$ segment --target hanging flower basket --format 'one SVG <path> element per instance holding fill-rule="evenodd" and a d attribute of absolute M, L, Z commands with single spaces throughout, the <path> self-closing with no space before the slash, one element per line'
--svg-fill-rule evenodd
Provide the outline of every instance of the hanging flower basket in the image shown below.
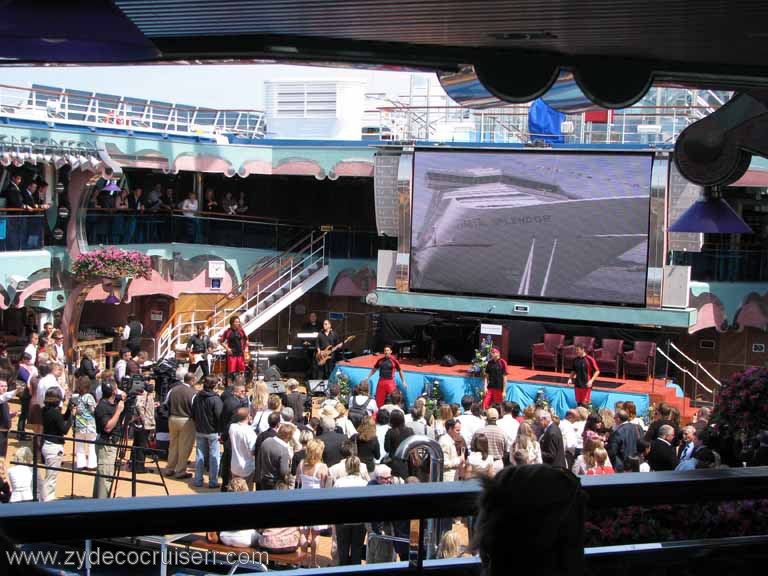
<path fill-rule="evenodd" d="M 137 278 L 150 279 L 152 271 L 150 257 L 138 251 L 126 251 L 111 247 L 82 254 L 76 258 L 72 264 L 72 275 L 79 282 L 91 282 L 105 278 L 115 279 L 120 278 Z"/>

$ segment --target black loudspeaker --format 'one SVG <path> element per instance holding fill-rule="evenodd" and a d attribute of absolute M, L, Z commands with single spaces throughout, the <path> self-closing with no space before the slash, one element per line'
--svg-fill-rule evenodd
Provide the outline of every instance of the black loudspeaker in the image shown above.
<path fill-rule="evenodd" d="M 452 367 L 456 365 L 458 363 L 455 357 L 449 354 L 445 354 L 440 361 L 440 366 L 447 367 Z"/>
<path fill-rule="evenodd" d="M 279 369 L 276 365 L 271 365 L 264 371 L 263 375 L 265 381 L 275 381 L 282 380 L 281 373 Z"/>

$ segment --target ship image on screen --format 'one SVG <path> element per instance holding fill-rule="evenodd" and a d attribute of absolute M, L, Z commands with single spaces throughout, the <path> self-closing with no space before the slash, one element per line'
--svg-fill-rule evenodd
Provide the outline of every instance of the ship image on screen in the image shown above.
<path fill-rule="evenodd" d="M 645 304 L 652 155 L 636 153 L 512 152 L 444 152 L 418 151 L 415 155 L 411 242 L 410 285 L 413 290 L 640 305 Z"/>

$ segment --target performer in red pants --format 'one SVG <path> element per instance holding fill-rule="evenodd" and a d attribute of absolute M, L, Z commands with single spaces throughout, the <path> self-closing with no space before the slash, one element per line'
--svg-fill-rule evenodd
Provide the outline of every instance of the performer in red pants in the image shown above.
<path fill-rule="evenodd" d="M 505 400 L 506 390 L 506 385 L 507 363 L 501 356 L 499 349 L 493 348 L 490 353 L 491 357 L 487 363 L 484 375 L 484 389 L 485 395 L 483 401 L 483 409 L 488 409 L 494 404 L 503 404 Z"/>
<path fill-rule="evenodd" d="M 593 384 L 599 375 L 599 371 L 596 360 L 591 356 L 587 355 L 585 346 L 576 343 L 576 347 L 577 356 L 574 360 L 573 369 L 567 384 L 573 383 L 574 387 L 576 403 L 581 406 L 588 406 L 591 402 L 591 395 Z"/>
<path fill-rule="evenodd" d="M 401 366 L 398 361 L 392 354 L 392 347 L 388 345 L 384 347 L 384 356 L 378 359 L 368 375 L 366 377 L 368 380 L 378 369 L 379 373 L 379 379 L 376 388 L 376 401 L 377 407 L 383 406 L 386 402 L 387 395 L 396 389 L 396 383 L 394 378 L 395 370 L 399 373 L 404 389 L 408 387 Z"/>

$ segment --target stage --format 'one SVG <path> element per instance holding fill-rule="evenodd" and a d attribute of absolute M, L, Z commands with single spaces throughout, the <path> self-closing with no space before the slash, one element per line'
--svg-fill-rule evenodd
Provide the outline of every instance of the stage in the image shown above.
<path fill-rule="evenodd" d="M 423 393 L 426 385 L 438 381 L 442 399 L 450 403 L 459 403 L 465 394 L 477 394 L 482 386 L 482 379 L 468 374 L 469 364 L 460 364 L 453 367 L 443 367 L 437 364 L 423 364 L 405 358 L 401 362 L 408 386 L 404 392 L 410 405 Z M 508 369 L 506 400 L 517 402 L 523 408 L 533 403 L 539 390 L 543 389 L 550 404 L 558 415 L 562 417 L 568 409 L 576 406 L 573 387 L 566 384 L 567 374 L 530 369 L 510 365 Z M 638 415 L 644 415 L 648 410 L 651 394 L 680 398 L 681 393 L 663 380 L 657 379 L 653 382 L 599 377 L 592 393 L 592 404 L 599 408 L 606 407 L 613 409 L 615 402 L 632 400 L 636 404 Z M 360 356 L 337 364 L 337 369 L 348 376 L 353 387 L 367 376 L 379 355 Z M 375 396 L 378 372 L 369 379 L 371 396 Z M 396 376 L 398 387 L 403 390 L 400 378 Z"/>

